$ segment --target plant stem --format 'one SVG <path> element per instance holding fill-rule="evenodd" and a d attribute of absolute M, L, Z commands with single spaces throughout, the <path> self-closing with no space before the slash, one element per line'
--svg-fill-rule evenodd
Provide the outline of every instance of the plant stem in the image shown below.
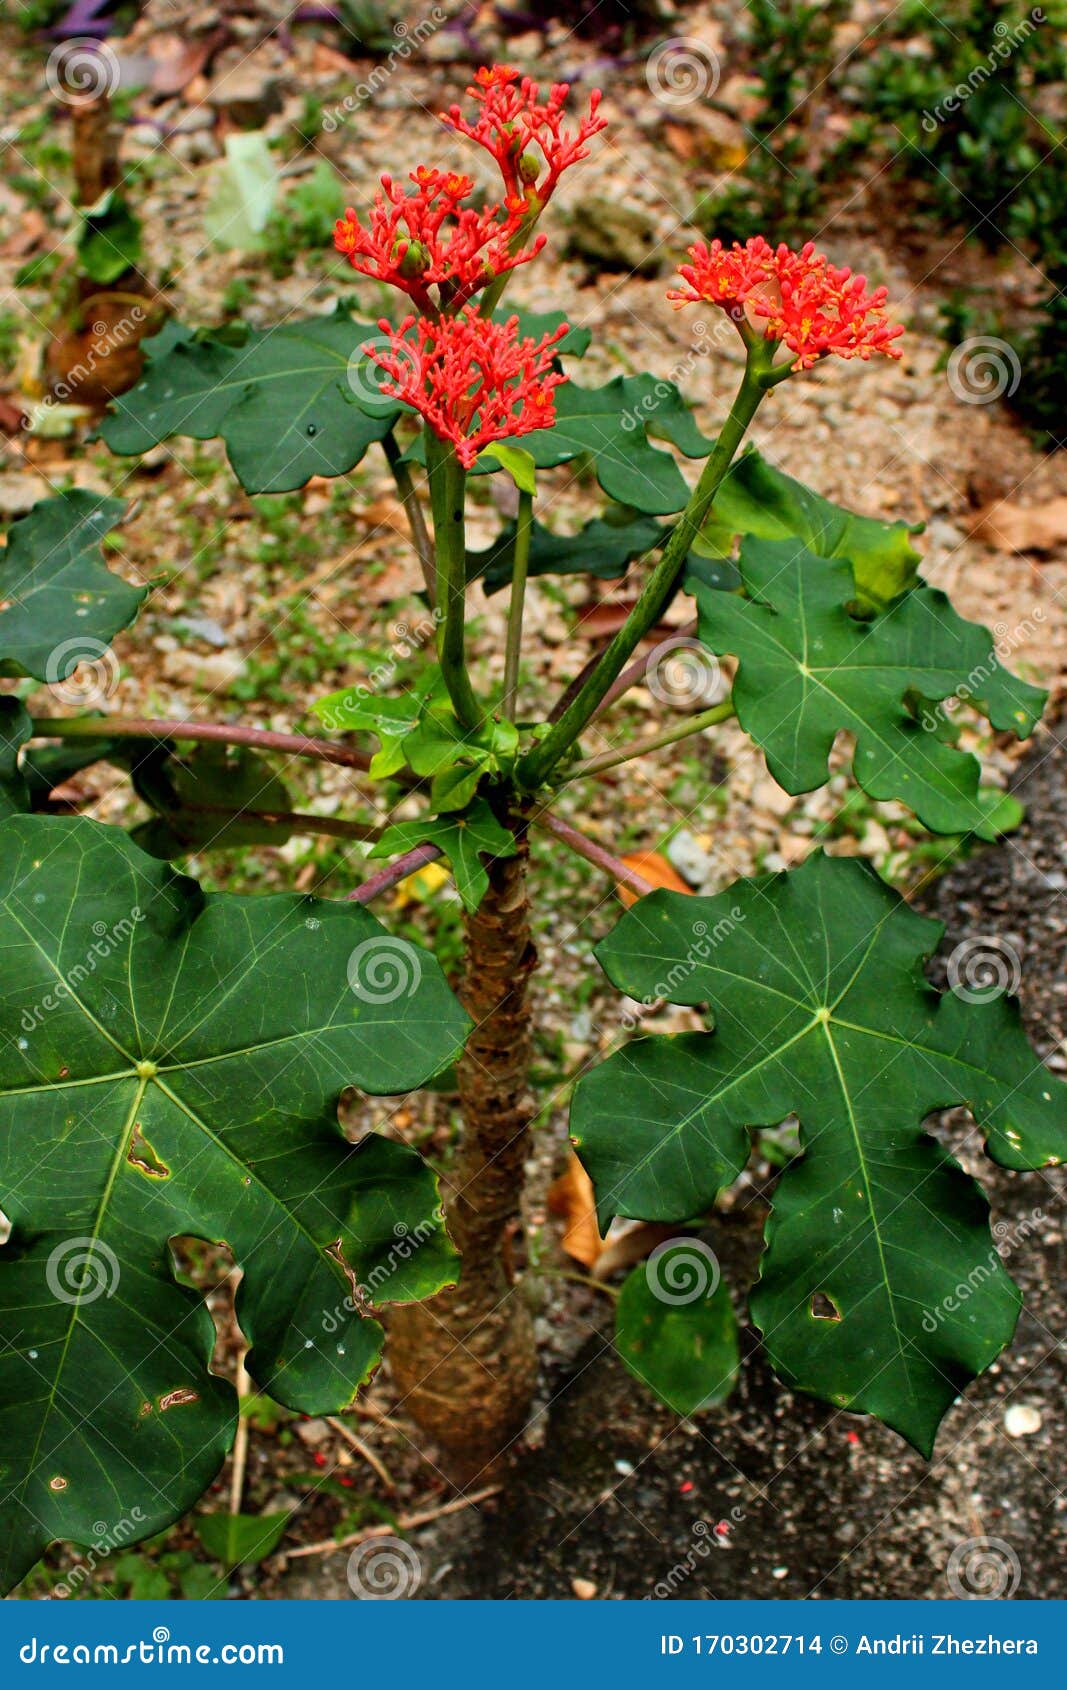
<path fill-rule="evenodd" d="M 525 596 L 532 525 L 533 495 L 520 490 L 514 551 L 514 564 L 508 620 L 502 712 L 506 719 L 514 721 L 516 716 L 518 682 Z"/>
<path fill-rule="evenodd" d="M 460 725 L 472 730 L 479 725 L 483 714 L 473 691 L 465 661 L 466 556 L 464 524 L 464 505 L 466 474 L 451 445 L 442 441 L 427 427 L 425 437 L 436 552 L 436 599 L 444 618 L 438 630 L 438 654 L 444 682 Z"/>
<path fill-rule="evenodd" d="M 440 858 L 443 854 L 440 847 L 425 842 L 413 848 L 367 879 L 363 884 L 348 895 L 349 901 L 366 904 L 430 862 Z"/>
<path fill-rule="evenodd" d="M 253 808 L 233 809 L 227 806 L 193 802 L 185 802 L 171 810 L 161 812 L 163 819 L 174 825 L 180 824 L 182 817 L 188 815 L 215 815 L 250 821 L 269 826 L 286 827 L 292 831 L 372 842 L 380 837 L 382 830 L 380 826 L 307 813 L 284 811 L 259 811 Z"/>
<path fill-rule="evenodd" d="M 568 779 L 597 773 L 677 742 L 729 718 L 735 714 L 733 702 L 726 700 L 696 715 L 690 717 L 680 724 L 640 740 L 630 742 L 621 748 L 603 753 L 573 765 L 567 772 Z"/>
<path fill-rule="evenodd" d="M 606 872 L 618 883 L 626 886 L 640 898 L 654 890 L 651 882 L 632 869 L 620 858 L 547 811 L 542 811 L 531 816 L 532 823 L 556 837 L 576 854 Z"/>
<path fill-rule="evenodd" d="M 198 723 L 191 721 L 113 716 L 67 718 L 47 717 L 33 718 L 32 737 L 61 739 L 102 738 L 138 738 L 162 741 L 173 739 L 241 745 L 315 759 L 367 772 L 371 759 L 369 755 L 308 736 L 228 724 Z"/>
<path fill-rule="evenodd" d="M 706 522 L 712 503 L 765 393 L 761 379 L 769 355 L 764 344 L 750 347 L 745 371 L 727 419 L 690 498 L 627 621 L 604 650 L 599 662 L 545 739 L 520 762 L 518 775 L 528 789 L 541 785 L 564 754 L 570 749 L 647 631 L 655 625 L 671 595 L 692 545 Z"/>
<path fill-rule="evenodd" d="M 391 431 L 381 442 L 410 526 L 413 542 L 417 551 L 431 608 L 436 604 L 436 574 L 433 544 L 427 528 L 422 506 L 408 465 L 402 461 L 402 452 Z"/>

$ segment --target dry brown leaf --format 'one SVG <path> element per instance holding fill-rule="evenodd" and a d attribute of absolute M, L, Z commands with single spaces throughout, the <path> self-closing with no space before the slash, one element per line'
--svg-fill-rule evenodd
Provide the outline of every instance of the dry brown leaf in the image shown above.
<path fill-rule="evenodd" d="M 992 547 L 1007 551 L 1045 553 L 1057 550 L 1067 543 L 1067 496 L 1059 496 L 1039 506 L 1025 507 L 1008 500 L 998 501 L 978 512 L 970 530 L 973 537 Z"/>
<path fill-rule="evenodd" d="M 587 1268 L 593 1268 L 606 1246 L 597 1226 L 595 1198 L 591 1180 L 575 1153 L 571 1150 L 565 1170 L 551 1185 L 547 1198 L 549 1211 L 566 1223 L 560 1242 L 567 1254 Z"/>
<path fill-rule="evenodd" d="M 667 859 L 660 852 L 650 851 L 624 855 L 621 860 L 625 865 L 646 880 L 654 888 L 686 893 L 691 893 L 692 889 L 681 877 Z M 620 900 L 627 909 L 637 901 L 638 895 L 628 888 L 620 884 L 616 889 Z"/>

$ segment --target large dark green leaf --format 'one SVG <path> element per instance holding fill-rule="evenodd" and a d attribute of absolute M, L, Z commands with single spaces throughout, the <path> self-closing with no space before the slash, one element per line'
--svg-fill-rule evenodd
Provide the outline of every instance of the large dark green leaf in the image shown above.
<path fill-rule="evenodd" d="M 100 560 L 101 541 L 124 515 L 125 502 L 76 489 L 41 501 L 9 528 L 7 545 L 0 558 L 0 674 L 26 674 L 51 684 L 67 679 L 82 661 L 98 661 L 114 635 L 134 619 L 148 589 L 132 586 L 110 572 Z"/>
<path fill-rule="evenodd" d="M 955 695 L 986 716 L 995 727 L 1023 738 L 1039 720 L 1046 693 L 1014 677 L 999 661 L 987 630 L 962 620 L 943 593 L 924 585 L 908 591 L 885 613 L 868 621 L 849 613 L 855 590 L 852 568 L 845 560 L 818 559 L 795 542 L 746 539 L 739 562 L 748 598 L 691 583 L 698 604 L 700 637 L 719 657 L 731 653 L 740 662 L 732 693 L 741 725 L 764 750 L 773 777 L 791 794 L 813 790 L 828 779 L 828 756 L 839 730 L 855 734 L 854 772 L 862 787 L 875 799 L 902 799 L 934 832 L 963 833 L 984 827 L 987 807 L 978 799 L 979 767 L 976 759 L 946 743 L 941 724 L 925 725 L 912 707 L 912 697 L 940 701 Z"/>
<path fill-rule="evenodd" d="M 15 817 L 3 823 L 0 847 L 0 993 L 6 1037 L 0 1050 L 0 1204 L 12 1227 L 0 1257 L 0 1582 L 9 1588 L 56 1537 L 92 1545 L 95 1521 L 135 1520 L 139 1537 L 172 1522 L 211 1481 L 232 1438 L 236 1400 L 230 1386 L 209 1371 L 214 1329 L 203 1301 L 176 1279 L 167 1241 L 183 1234 L 228 1244 L 243 1275 L 236 1302 L 253 1378 L 280 1403 L 311 1413 L 342 1411 L 377 1362 L 383 1332 L 366 1305 L 423 1298 L 455 1278 L 431 1172 L 413 1150 L 373 1133 L 352 1146 L 338 1128 L 336 1101 L 346 1085 L 392 1094 L 428 1080 L 456 1054 L 468 1024 L 433 957 L 390 935 L 361 906 L 292 895 L 214 895 L 137 849 L 122 831 L 88 821 Z"/>
<path fill-rule="evenodd" d="M 608 1058 L 578 1083 L 571 1128 L 596 1187 L 602 1221 L 612 1214 L 673 1221 L 700 1215 L 747 1162 L 750 1130 L 799 1116 L 802 1154 L 778 1182 L 753 1312 L 772 1360 L 787 1382 L 851 1409 L 874 1413 L 929 1453 L 941 1417 L 967 1381 L 988 1366 L 1013 1334 L 1020 1298 L 991 1244 L 986 1203 L 978 1187 L 921 1126 L 933 1111 L 958 1104 L 968 1108 L 986 1135 L 988 1154 L 1008 1168 L 1036 1168 L 1067 1159 L 1067 1089 L 1050 1075 L 1028 1046 L 1014 1000 L 940 996 L 923 978 L 921 965 L 940 940 L 940 924 L 921 918 L 861 863 L 815 854 L 797 871 L 740 881 L 713 899 L 657 891 L 635 904 L 597 951 L 612 983 L 635 998 L 711 1005 L 715 1032 L 637 1040 Z"/>
<path fill-rule="evenodd" d="M 630 1372 L 676 1413 L 686 1416 L 721 1404 L 731 1393 L 740 1364 L 737 1324 L 727 1287 L 721 1280 L 715 1255 L 699 1240 L 676 1239 L 659 1246 L 647 1262 L 633 1269 L 622 1286 L 617 1305 L 615 1342 L 619 1354 Z"/>
<path fill-rule="evenodd" d="M 268 330 L 250 330 L 242 345 L 173 327 L 144 345 L 149 361 L 140 383 L 113 401 L 113 410 L 100 427 L 102 436 L 113 452 L 134 455 L 175 434 L 201 439 L 222 435 L 232 467 L 245 490 L 253 493 L 284 492 L 303 486 L 312 475 L 337 476 L 354 468 L 370 446 L 389 433 L 400 410 L 389 401 L 375 406 L 372 415 L 357 402 L 357 391 L 372 399 L 374 384 L 359 377 L 360 347 L 379 336 L 374 326 L 339 315 L 285 322 Z M 350 364 L 358 370 L 350 383 Z"/>
<path fill-rule="evenodd" d="M 852 564 L 858 602 L 867 610 L 882 610 L 915 581 L 921 558 L 910 539 L 922 526 L 864 517 L 826 499 L 766 461 L 756 449 L 749 449 L 733 465 L 715 497 L 712 517 L 704 538 L 728 554 L 737 535 L 773 540 L 796 539 L 812 553 L 824 558 L 843 558 Z"/>
<path fill-rule="evenodd" d="M 169 860 L 196 851 L 260 844 L 281 844 L 289 836 L 283 827 L 258 819 L 256 813 L 286 812 L 293 808 L 287 788 L 262 757 L 247 748 L 205 745 L 183 759 L 157 747 L 133 765 L 132 777 L 136 792 L 158 814 L 132 831 L 135 842 L 154 856 Z"/>
<path fill-rule="evenodd" d="M 535 520 L 532 527 L 528 567 L 529 576 L 582 573 L 612 580 L 625 574 L 630 562 L 659 545 L 663 532 L 660 525 L 646 516 L 615 524 L 599 518 L 588 521 L 576 535 L 559 535 Z M 487 596 L 510 584 L 514 570 L 515 522 L 509 522 L 486 551 L 468 553 L 468 580 L 482 578 Z"/>

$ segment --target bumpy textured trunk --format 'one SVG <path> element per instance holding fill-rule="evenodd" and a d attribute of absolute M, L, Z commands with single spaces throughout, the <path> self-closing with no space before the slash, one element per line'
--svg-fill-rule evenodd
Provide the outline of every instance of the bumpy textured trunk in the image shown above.
<path fill-rule="evenodd" d="M 447 1455 L 455 1477 L 470 1481 L 504 1452 L 525 1421 L 535 1384 L 536 1358 L 531 1316 L 510 1262 L 510 1240 L 518 1225 L 529 1118 L 528 1079 L 531 1045 L 528 981 L 537 963 L 530 931 L 526 884 L 527 844 L 521 831 L 517 856 L 492 864 L 489 890 L 476 914 L 467 919 L 465 981 L 461 997 L 475 1025 L 458 1068 L 464 1130 L 444 1196 L 448 1230 L 461 1255 L 461 1283 L 425 1304 L 398 1308 L 390 1315 L 389 1361 L 406 1409 Z"/>

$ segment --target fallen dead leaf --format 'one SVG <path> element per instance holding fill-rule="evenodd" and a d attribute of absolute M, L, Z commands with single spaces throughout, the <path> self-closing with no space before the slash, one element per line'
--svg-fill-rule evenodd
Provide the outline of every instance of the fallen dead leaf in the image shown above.
<path fill-rule="evenodd" d="M 1039 506 L 1025 507 L 1008 500 L 998 501 L 978 512 L 970 528 L 972 536 L 986 544 L 1004 551 L 1043 553 L 1052 552 L 1067 544 L 1067 496 L 1059 496 Z"/>
<path fill-rule="evenodd" d="M 597 1226 L 595 1198 L 591 1179 L 575 1153 L 571 1151 L 564 1171 L 549 1188 L 547 1199 L 549 1211 L 566 1223 L 559 1243 L 567 1254 L 587 1268 L 593 1268 L 607 1245 Z"/>
<path fill-rule="evenodd" d="M 625 854 L 620 861 L 650 883 L 653 888 L 691 893 L 692 889 L 681 877 L 667 859 L 659 852 L 652 851 Z M 618 885 L 616 889 L 620 900 L 627 909 L 637 901 L 637 894 L 625 886 Z"/>

